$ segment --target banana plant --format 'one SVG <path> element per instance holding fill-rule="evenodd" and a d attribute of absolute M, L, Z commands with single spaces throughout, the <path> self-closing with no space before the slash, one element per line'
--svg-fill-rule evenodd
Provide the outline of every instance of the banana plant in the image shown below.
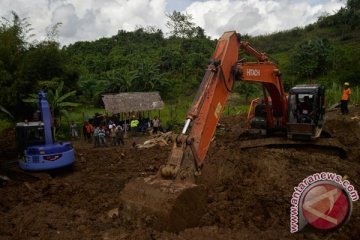
<path fill-rule="evenodd" d="M 58 86 L 55 90 L 49 89 L 47 92 L 47 97 L 54 120 L 54 133 L 56 133 L 56 128 L 60 128 L 61 126 L 62 120 L 62 116 L 63 116 L 68 119 L 69 114 L 67 110 L 72 107 L 76 107 L 80 105 L 78 103 L 66 101 L 67 99 L 76 95 L 76 91 L 66 92 L 68 93 L 63 93 L 63 89 L 64 83 L 60 82 Z M 28 99 L 23 99 L 24 102 L 37 104 L 38 100 L 38 94 L 30 94 Z"/>

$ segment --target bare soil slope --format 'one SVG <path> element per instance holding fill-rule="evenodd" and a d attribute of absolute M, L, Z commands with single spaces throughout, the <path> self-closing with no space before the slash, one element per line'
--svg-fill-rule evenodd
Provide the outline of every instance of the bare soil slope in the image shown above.
<path fill-rule="evenodd" d="M 239 127 L 244 126 L 244 117 L 240 116 L 221 119 L 226 130 L 219 130 L 215 139 L 210 148 L 200 181 L 208 187 L 208 212 L 203 216 L 199 227 L 185 230 L 177 234 L 162 232 L 151 229 L 139 229 L 131 225 L 125 225 L 116 214 L 119 194 L 126 182 L 135 177 L 154 174 L 160 165 L 166 162 L 171 146 L 160 147 L 138 150 L 132 147 L 132 140 L 128 140 L 125 147 L 92 148 L 90 144 L 79 141 L 75 143 L 77 160 L 74 167 L 65 171 L 50 173 L 52 177 L 39 180 L 26 179 L 10 181 L 8 185 L 0 189 L 0 240 L 7 239 L 222 239 L 357 239 L 360 234 L 360 202 L 354 202 L 352 218 L 348 224 L 332 232 L 304 232 L 289 234 L 289 216 L 290 202 L 294 187 L 308 175 L 318 172 L 327 171 L 349 176 L 350 182 L 360 191 L 360 161 L 359 156 L 360 120 L 354 117 L 360 114 L 360 108 L 352 108 L 352 114 L 344 117 L 336 112 L 329 112 L 325 129 L 346 147 L 348 154 L 347 158 L 341 158 L 336 152 L 323 148 L 314 148 L 310 146 L 303 146 L 295 148 L 263 147 L 242 150 L 238 147 L 247 137 L 239 138 Z M 0 160 L 5 161 L 15 156 L 13 138 L 11 131 L 0 139 L 1 154 Z M 138 138 L 136 142 L 141 142 L 144 138 Z"/>

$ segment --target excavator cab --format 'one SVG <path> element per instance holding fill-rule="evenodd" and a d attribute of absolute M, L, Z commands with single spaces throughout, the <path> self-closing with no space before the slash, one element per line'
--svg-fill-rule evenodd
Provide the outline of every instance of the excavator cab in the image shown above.
<path fill-rule="evenodd" d="M 30 146 L 41 145 L 45 144 L 44 129 L 44 125 L 43 123 L 39 121 L 40 122 L 20 122 L 16 124 L 16 139 L 17 151 L 19 159 L 23 158 L 25 149 Z"/>
<path fill-rule="evenodd" d="M 321 132 L 325 119 L 325 113 L 324 100 L 325 88 L 318 84 L 302 85 L 298 85 L 294 87 L 289 91 L 288 100 L 288 113 L 287 134 L 289 138 L 302 139 L 314 139 L 320 136 Z"/>

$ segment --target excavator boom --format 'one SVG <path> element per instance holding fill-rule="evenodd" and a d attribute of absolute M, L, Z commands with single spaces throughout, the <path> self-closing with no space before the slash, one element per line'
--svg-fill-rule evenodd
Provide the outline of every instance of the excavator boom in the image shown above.
<path fill-rule="evenodd" d="M 215 51 L 212 57 L 200 87 L 194 100 L 192 106 L 187 115 L 187 119 L 192 121 L 192 126 L 188 138 L 191 142 L 193 151 L 192 152 L 195 158 L 197 166 L 201 166 L 206 155 L 211 139 L 215 133 L 216 127 L 234 82 L 232 67 L 236 65 L 238 58 L 239 41 L 238 36 L 233 32 L 226 32 L 219 40 Z"/>

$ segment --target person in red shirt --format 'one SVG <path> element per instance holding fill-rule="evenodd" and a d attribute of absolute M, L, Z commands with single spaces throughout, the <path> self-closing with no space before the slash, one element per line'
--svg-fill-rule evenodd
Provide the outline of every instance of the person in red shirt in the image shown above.
<path fill-rule="evenodd" d="M 342 114 L 348 114 L 349 112 L 348 107 L 348 103 L 350 99 L 351 91 L 349 87 L 349 83 L 347 82 L 344 83 L 344 88 L 341 100 L 341 110 Z"/>

